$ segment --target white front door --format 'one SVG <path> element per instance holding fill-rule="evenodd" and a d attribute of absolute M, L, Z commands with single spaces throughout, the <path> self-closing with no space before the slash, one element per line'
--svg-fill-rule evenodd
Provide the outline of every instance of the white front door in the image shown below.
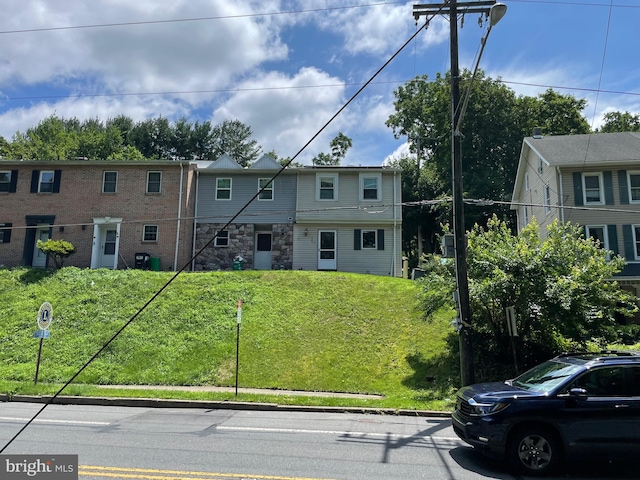
<path fill-rule="evenodd" d="M 104 232 L 101 232 L 101 256 L 100 267 L 114 269 L 115 254 L 117 241 L 117 232 L 113 225 L 109 225 L 104 228 Z"/>
<path fill-rule="evenodd" d="M 39 249 L 37 247 L 37 241 L 40 240 L 46 242 L 50 238 L 49 233 L 50 226 L 40 227 L 36 228 L 36 233 L 33 253 L 32 262 L 32 266 L 37 267 L 45 267 L 46 265 L 47 255 Z"/>
<path fill-rule="evenodd" d="M 256 270 L 272 270 L 272 232 L 256 232 L 256 250 L 254 256 L 254 263 L 253 268 Z"/>
<path fill-rule="evenodd" d="M 320 230 L 318 233 L 318 270 L 337 270 L 337 254 L 336 231 Z"/>

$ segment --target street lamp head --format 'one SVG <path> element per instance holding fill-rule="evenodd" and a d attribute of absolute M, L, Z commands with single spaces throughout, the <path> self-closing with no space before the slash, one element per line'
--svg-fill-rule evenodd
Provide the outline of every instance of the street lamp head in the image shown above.
<path fill-rule="evenodd" d="M 502 3 L 497 3 L 490 7 L 489 18 L 491 27 L 495 26 L 504 16 L 507 10 L 507 5 Z"/>

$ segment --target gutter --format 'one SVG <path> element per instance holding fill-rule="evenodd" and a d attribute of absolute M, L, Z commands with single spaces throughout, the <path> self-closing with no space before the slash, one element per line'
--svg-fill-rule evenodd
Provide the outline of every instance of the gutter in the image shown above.
<path fill-rule="evenodd" d="M 192 252 L 191 257 L 191 271 L 194 271 L 195 267 L 196 240 L 197 232 L 198 206 L 199 178 L 200 170 L 196 168 L 196 180 L 194 208 L 195 216 L 194 214 L 193 225 Z"/>

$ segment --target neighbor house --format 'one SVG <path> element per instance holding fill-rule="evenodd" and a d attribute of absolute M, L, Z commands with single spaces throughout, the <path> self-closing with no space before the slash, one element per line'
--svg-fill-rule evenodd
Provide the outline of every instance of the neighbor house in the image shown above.
<path fill-rule="evenodd" d="M 603 247 L 623 256 L 627 262 L 625 268 L 616 278 L 621 285 L 636 294 L 640 293 L 640 133 L 600 133 L 595 134 L 554 136 L 537 138 L 527 137 L 523 142 L 512 199 L 511 209 L 516 211 L 518 232 L 534 217 L 539 225 L 541 237 L 545 237 L 548 225 L 556 219 L 584 226 L 584 234 L 598 239 Z"/>
<path fill-rule="evenodd" d="M 194 169 L 188 162 L 160 161 L 0 161 L 0 265 L 11 267 L 19 265 L 41 267 L 50 266 L 49 259 L 37 247 L 37 240 L 63 239 L 72 243 L 78 251 L 64 262 L 80 267 L 118 269 L 136 266 L 136 259 L 142 259 L 145 267 L 177 269 L 188 263 L 191 251 L 192 222 L 183 219 L 193 217 L 193 193 L 190 188 Z"/>

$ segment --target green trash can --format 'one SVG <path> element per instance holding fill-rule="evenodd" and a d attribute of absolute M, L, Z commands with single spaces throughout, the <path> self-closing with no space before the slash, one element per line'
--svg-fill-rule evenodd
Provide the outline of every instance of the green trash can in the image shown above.
<path fill-rule="evenodd" d="M 242 270 L 243 259 L 242 256 L 238 255 L 234 258 L 233 263 L 233 270 L 237 271 Z"/>
<path fill-rule="evenodd" d="M 149 265 L 151 270 L 156 271 L 160 271 L 161 264 L 160 263 L 160 258 L 158 257 L 151 257 L 149 260 Z"/>

